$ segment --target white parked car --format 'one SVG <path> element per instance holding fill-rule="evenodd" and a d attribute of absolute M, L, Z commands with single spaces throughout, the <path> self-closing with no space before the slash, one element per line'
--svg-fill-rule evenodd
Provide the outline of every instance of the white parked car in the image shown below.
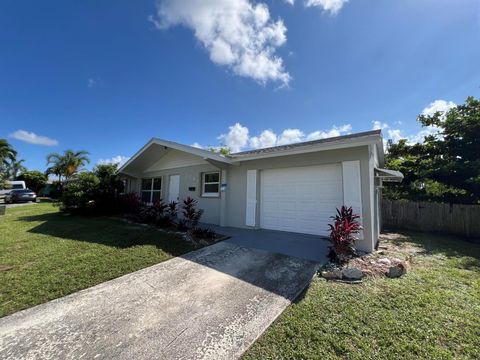
<path fill-rule="evenodd" d="M 6 181 L 7 187 L 3 189 L 0 189 L 0 196 L 3 196 L 10 192 L 12 190 L 22 189 L 26 189 L 26 186 L 25 181 Z"/>

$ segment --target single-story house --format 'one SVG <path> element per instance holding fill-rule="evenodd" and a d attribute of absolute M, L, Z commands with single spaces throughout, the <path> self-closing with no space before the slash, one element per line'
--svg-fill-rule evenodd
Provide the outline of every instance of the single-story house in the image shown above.
<path fill-rule="evenodd" d="M 203 222 L 223 226 L 275 230 L 328 236 L 328 224 L 338 208 L 343 205 L 350 206 L 360 215 L 363 229 L 356 247 L 364 251 L 371 251 L 375 248 L 380 230 L 380 205 L 382 181 L 402 181 L 402 173 L 384 169 L 384 148 L 380 129 L 367 132 L 235 153 L 225 156 L 206 150 L 169 141 L 153 138 L 123 165 L 118 172 L 125 181 L 127 192 L 137 192 L 144 202 L 150 203 L 160 199 L 167 201 L 181 201 L 189 196 L 198 200 L 198 207 L 204 209 Z"/>

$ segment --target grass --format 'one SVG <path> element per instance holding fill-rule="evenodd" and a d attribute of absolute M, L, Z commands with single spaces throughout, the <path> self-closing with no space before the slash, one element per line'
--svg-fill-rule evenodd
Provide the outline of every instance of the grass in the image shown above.
<path fill-rule="evenodd" d="M 54 205 L 46 203 L 7 209 L 7 215 L 0 217 L 0 317 L 71 293 L 155 264 L 185 253 L 193 249 L 190 244 L 152 229 L 131 225 L 122 221 L 105 217 L 92 217 L 70 216 L 60 213 Z"/>
<path fill-rule="evenodd" d="M 408 233 L 401 236 L 390 236 L 391 245 L 405 254 L 415 252 L 413 270 L 400 279 L 370 278 L 360 285 L 353 285 L 325 282 L 316 277 L 301 300 L 289 307 L 252 347 L 244 354 L 244 359 L 443 359 L 480 359 L 480 246 L 450 237 Z"/>

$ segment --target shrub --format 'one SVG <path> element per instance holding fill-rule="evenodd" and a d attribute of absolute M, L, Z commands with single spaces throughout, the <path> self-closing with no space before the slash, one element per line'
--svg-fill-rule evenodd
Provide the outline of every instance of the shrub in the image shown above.
<path fill-rule="evenodd" d="M 103 214 L 109 214 L 116 213 L 119 211 L 117 202 L 119 195 L 123 192 L 124 186 L 123 182 L 119 178 L 116 172 L 118 165 L 116 164 L 105 164 L 103 165 L 98 165 L 93 169 L 93 173 L 98 177 L 99 183 L 96 189 L 95 202 L 95 207 L 97 212 Z"/>
<path fill-rule="evenodd" d="M 32 170 L 34 171 L 25 171 L 20 174 L 16 179 L 17 180 L 21 180 L 25 181 L 26 185 L 26 187 L 32 190 L 38 194 L 39 192 L 47 183 L 48 178 L 47 175 L 40 171 Z"/>
<path fill-rule="evenodd" d="M 203 213 L 203 209 L 196 209 L 197 204 L 198 204 L 197 200 L 193 199 L 194 198 L 187 197 L 183 202 L 182 208 L 182 212 L 183 216 L 186 221 L 186 226 L 191 229 L 195 228 L 197 226 L 200 219 Z"/>
<path fill-rule="evenodd" d="M 164 216 L 165 210 L 167 206 L 161 199 L 150 205 L 143 204 L 140 208 L 138 214 L 140 222 L 147 223 L 157 223 L 158 220 Z"/>
<path fill-rule="evenodd" d="M 136 214 L 140 211 L 139 210 L 142 205 L 140 198 L 138 194 L 131 192 L 133 193 L 122 194 L 118 196 L 117 201 L 118 211 L 124 213 Z"/>
<path fill-rule="evenodd" d="M 173 201 L 166 205 L 166 207 L 164 213 L 157 220 L 157 224 L 159 227 L 168 228 L 173 226 L 174 222 L 177 217 L 177 211 L 178 213 L 177 207 L 178 203 L 174 201 Z"/>
<path fill-rule="evenodd" d="M 188 224 L 186 219 L 180 219 L 177 224 L 177 229 L 180 231 L 187 231 L 189 229 Z"/>
<path fill-rule="evenodd" d="M 168 216 L 172 219 L 178 218 L 177 217 L 178 209 L 178 203 L 174 201 L 171 201 L 168 205 L 167 212 Z"/>
<path fill-rule="evenodd" d="M 211 240 L 215 238 L 216 234 L 214 231 L 209 228 L 205 228 L 197 227 L 192 230 L 192 235 L 193 235 L 198 238 L 203 239 Z"/>
<path fill-rule="evenodd" d="M 346 263 L 350 259 L 357 254 L 355 245 L 355 241 L 358 239 L 357 235 L 362 228 L 358 221 L 359 215 L 353 213 L 352 207 L 347 208 L 346 206 L 342 206 L 340 210 L 337 209 L 337 215 L 330 217 L 334 220 L 334 224 L 329 224 L 330 232 L 330 237 L 331 243 L 329 257 L 331 261 L 341 264 Z"/>
<path fill-rule="evenodd" d="M 76 179 L 69 182 L 64 185 L 60 198 L 62 210 L 73 213 L 81 213 L 92 212 L 93 209 L 96 192 L 97 187 L 100 181 L 96 175 L 90 172 L 83 173 L 80 173 Z"/>

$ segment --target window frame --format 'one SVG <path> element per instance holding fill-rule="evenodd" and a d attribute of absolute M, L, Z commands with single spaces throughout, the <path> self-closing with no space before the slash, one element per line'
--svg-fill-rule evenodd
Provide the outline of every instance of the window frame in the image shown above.
<path fill-rule="evenodd" d="M 213 198 L 216 197 L 220 197 L 221 179 L 221 172 L 219 171 L 211 171 L 207 172 L 203 172 L 201 175 L 201 196 L 204 197 L 209 197 Z M 218 174 L 218 181 L 214 182 L 206 182 L 205 179 L 206 175 L 210 175 L 211 174 Z M 205 190 L 205 186 L 208 185 L 218 185 L 218 191 L 216 192 L 206 192 Z"/>
<path fill-rule="evenodd" d="M 160 196 L 159 199 L 162 199 L 163 181 L 163 177 L 162 176 L 158 177 L 153 177 L 141 178 L 140 185 L 140 198 L 143 203 L 143 193 L 150 193 L 149 200 L 148 202 L 144 202 L 144 203 L 149 204 L 153 204 L 153 197 L 154 193 L 159 193 Z M 144 180 L 149 180 L 150 182 L 150 189 L 148 190 L 144 190 L 142 184 Z M 154 186 L 154 180 L 159 178 L 160 182 L 160 189 L 155 191 Z"/>

